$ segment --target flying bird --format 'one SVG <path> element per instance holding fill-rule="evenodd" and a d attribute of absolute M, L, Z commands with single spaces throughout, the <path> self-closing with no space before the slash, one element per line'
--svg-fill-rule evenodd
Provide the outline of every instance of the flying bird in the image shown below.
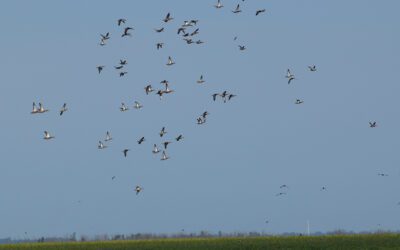
<path fill-rule="evenodd" d="M 199 32 L 199 28 L 197 28 L 197 29 L 193 31 L 190 35 L 191 36 L 197 35 Z"/>
<path fill-rule="evenodd" d="M 40 101 L 39 103 L 39 107 L 37 113 L 44 113 L 49 111 L 47 108 L 46 110 Z"/>
<path fill-rule="evenodd" d="M 204 83 L 205 81 L 203 79 L 203 75 L 201 75 L 199 79 L 198 81 L 197 79 L 197 83 L 200 84 Z"/>
<path fill-rule="evenodd" d="M 179 136 L 175 138 L 177 142 L 178 141 L 179 141 L 183 139 L 184 138 L 182 134 L 179 135 Z"/>
<path fill-rule="evenodd" d="M 295 104 L 301 104 L 305 102 L 299 99 L 296 99 Z"/>
<path fill-rule="evenodd" d="M 163 20 L 166 24 L 168 21 L 174 20 L 173 19 L 170 14 L 169 12 Z"/>
<path fill-rule="evenodd" d="M 121 24 L 125 24 L 126 20 L 127 19 L 122 18 L 120 19 L 118 19 L 117 22 L 118 26 L 121 26 Z"/>
<path fill-rule="evenodd" d="M 287 188 L 289 187 L 285 184 L 280 186 L 281 190 L 283 188 Z"/>
<path fill-rule="evenodd" d="M 124 33 L 120 36 L 122 37 L 129 36 L 131 36 L 131 33 L 129 33 L 129 30 L 133 30 L 133 28 L 131 27 L 127 27 L 124 29 Z"/>
<path fill-rule="evenodd" d="M 68 110 L 67 105 L 65 102 L 60 110 L 60 116 L 62 116 L 64 112 L 66 112 Z"/>
<path fill-rule="evenodd" d="M 214 7 L 218 9 L 223 7 L 223 6 L 220 0 L 218 0 L 216 5 Z"/>
<path fill-rule="evenodd" d="M 239 50 L 243 51 L 247 48 L 243 45 L 242 47 L 242 45 L 238 45 L 239 49 Z"/>
<path fill-rule="evenodd" d="M 156 45 L 158 51 L 160 48 L 163 48 L 163 43 L 157 43 Z"/>
<path fill-rule="evenodd" d="M 120 59 L 120 65 L 127 65 L 127 60 Z"/>
<path fill-rule="evenodd" d="M 110 35 L 108 31 L 105 35 L 101 34 L 100 33 L 101 39 L 101 41 L 105 41 L 109 39 L 110 39 Z"/>
<path fill-rule="evenodd" d="M 137 195 L 143 190 L 140 186 L 136 186 L 135 191 L 136 191 L 136 195 Z"/>
<path fill-rule="evenodd" d="M 211 96 L 213 97 L 213 101 L 216 101 L 216 97 L 220 94 L 216 93 L 215 93 Z"/>
<path fill-rule="evenodd" d="M 379 176 L 386 177 L 390 175 L 383 173 L 378 173 Z"/>
<path fill-rule="evenodd" d="M 295 76 L 291 73 L 290 69 L 287 69 L 286 79 L 287 77 L 288 79 L 288 83 L 289 85 L 291 81 L 295 79 Z"/>
<path fill-rule="evenodd" d="M 103 65 L 98 66 L 96 67 L 98 71 L 99 75 L 100 74 L 102 70 L 103 70 L 105 66 Z"/>
<path fill-rule="evenodd" d="M 235 94 L 229 94 L 228 97 L 228 101 L 232 100 L 230 99 L 236 96 Z"/>
<path fill-rule="evenodd" d="M 106 134 L 105 141 L 104 139 L 105 142 L 109 141 L 113 140 L 112 139 L 111 135 L 109 131 L 107 131 Z"/>
<path fill-rule="evenodd" d="M 135 101 L 134 106 L 135 109 L 140 109 L 144 106 L 142 105 L 137 101 Z"/>
<path fill-rule="evenodd" d="M 168 59 L 168 63 L 165 65 L 170 66 L 174 64 L 175 64 L 175 63 L 169 55 Z"/>
<path fill-rule="evenodd" d="M 166 142 L 163 142 L 164 149 L 167 149 L 167 146 L 171 143 L 173 142 L 168 141 L 164 141 Z"/>
<path fill-rule="evenodd" d="M 309 70 L 313 72 L 317 70 L 316 67 L 316 65 L 311 65 L 313 66 L 308 66 Z"/>
<path fill-rule="evenodd" d="M 125 149 L 122 151 L 124 155 L 124 157 L 127 157 L 127 154 L 130 149 Z"/>
<path fill-rule="evenodd" d="M 139 143 L 137 144 L 141 144 L 145 141 L 145 137 L 141 137 L 137 142 Z"/>
<path fill-rule="evenodd" d="M 231 11 L 236 14 L 241 12 L 240 7 L 240 5 L 238 4 L 235 9 L 236 10 Z"/>
<path fill-rule="evenodd" d="M 54 136 L 50 135 L 51 134 L 47 131 L 44 131 L 45 136 L 44 137 L 43 139 L 48 140 L 55 138 Z"/>
<path fill-rule="evenodd" d="M 151 85 L 147 85 L 144 89 L 145 89 L 146 95 L 147 95 L 155 90 L 151 88 L 153 87 Z"/>
<path fill-rule="evenodd" d="M 164 135 L 168 132 L 165 131 L 165 127 L 162 127 L 162 128 L 159 134 L 161 138 L 162 136 L 163 138 L 163 134 Z"/>
<path fill-rule="evenodd" d="M 261 10 L 257 10 L 255 15 L 257 16 L 261 13 L 265 12 L 267 10 L 265 9 L 259 9 Z"/>
<path fill-rule="evenodd" d="M 369 122 L 369 124 L 370 128 L 374 128 L 378 126 L 377 125 L 376 121 L 372 122 Z"/>
<path fill-rule="evenodd" d="M 154 144 L 153 147 L 152 153 L 155 154 L 159 153 L 160 151 L 156 144 Z"/>
<path fill-rule="evenodd" d="M 281 192 L 277 194 L 275 195 L 278 196 L 286 195 L 286 192 Z"/>
<path fill-rule="evenodd" d="M 122 102 L 121 104 L 120 111 L 123 112 L 129 110 L 129 108 Z"/>
<path fill-rule="evenodd" d="M 169 155 L 168 157 L 165 151 L 163 151 L 162 154 L 162 156 L 161 160 L 165 160 L 169 159 Z"/>
<path fill-rule="evenodd" d="M 120 72 L 119 75 L 121 77 L 125 76 L 128 72 L 124 71 L 125 72 Z"/>
<path fill-rule="evenodd" d="M 159 29 L 155 29 L 156 32 L 159 33 L 160 33 L 164 31 L 164 27 L 163 27 Z"/>
<path fill-rule="evenodd" d="M 35 114 L 39 112 L 38 108 L 36 106 L 35 102 L 33 102 L 33 107 L 31 113 L 31 114 Z"/>
<path fill-rule="evenodd" d="M 103 142 L 99 141 L 98 145 L 98 149 L 104 149 L 107 147 L 104 143 L 103 145 Z"/>

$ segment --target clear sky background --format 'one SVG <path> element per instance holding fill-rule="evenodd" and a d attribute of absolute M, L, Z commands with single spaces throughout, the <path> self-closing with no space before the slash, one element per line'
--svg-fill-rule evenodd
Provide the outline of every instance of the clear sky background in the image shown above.
<path fill-rule="evenodd" d="M 154 233 L 195 232 L 202 230 L 232 232 L 262 231 L 272 233 L 293 232 L 304 233 L 309 219 L 311 231 L 400 229 L 400 176 L 399 99 L 400 87 L 397 74 L 400 64 L 399 1 L 342 0 L 332 1 L 302 0 L 240 1 L 223 0 L 224 8 L 218 10 L 213 7 L 216 1 L 55 1 L 6 1 L 0 8 L 1 37 L 0 46 L 0 125 L 2 132 L 0 147 L 0 237 L 33 237 L 61 235 L 74 232 L 85 235 L 148 232 Z M 201 45 L 187 45 L 176 33 L 178 27 L 187 19 L 198 19 L 199 39 L 206 42 Z M 158 133 L 164 125 L 168 133 L 164 136 L 170 140 L 181 133 L 186 137 L 181 143 L 173 142 L 168 148 L 169 160 L 162 161 L 151 153 L 153 143 L 161 143 Z M 163 78 L 169 80 L 175 92 L 160 100 L 154 93 L 146 97 L 143 88 L 148 84 L 160 89 Z M 213 102 L 211 94 L 225 90 L 238 95 L 229 102 Z M 134 27 L 131 38 L 121 38 L 122 28 L 116 25 L 117 18 L 127 18 L 126 25 Z M 41 102 L 51 111 L 41 115 L 30 115 L 32 101 Z M 145 108 L 123 113 L 119 111 L 121 101 L 132 106 L 135 100 L 141 101 Z M 120 78 L 113 67 L 121 59 L 128 59 L 127 76 Z M 97 150 L 97 144 L 109 130 L 114 138 L 106 150 Z M 205 125 L 198 126 L 195 119 L 206 109 L 210 114 Z M 99 47 L 100 33 L 111 32 L 111 38 L 105 47 Z M 289 67 L 297 78 L 288 86 L 285 74 Z M 57 136 L 51 141 L 42 140 L 45 129 Z M 61 117 L 57 112 L 65 101 L 70 109 Z M 244 12 L 236 15 L 231 12 L 239 1 Z M 282 184 L 288 185 L 287 195 L 277 197 Z M 175 19 L 166 24 L 161 21 L 169 11 Z M 171 67 L 165 66 L 169 55 L 177 62 Z M 206 81 L 202 86 L 195 82 L 202 73 Z M 378 128 L 369 129 L 368 121 L 377 121 Z M 135 196 L 135 185 L 143 186 L 143 192 Z M 157 52 L 155 43 L 165 42 L 164 48 Z M 140 146 L 135 142 L 143 135 L 147 141 Z M 307 65 L 317 65 L 317 72 L 309 72 Z M 255 10 L 263 8 L 268 11 L 256 17 Z M 125 148 L 132 149 L 126 159 L 121 151 Z M 99 76 L 96 65 L 107 65 Z M 155 33 L 154 28 L 166 27 L 164 33 Z M 304 100 L 302 105 L 293 104 L 297 98 Z M 239 51 L 238 45 L 246 45 L 246 51 Z M 378 173 L 390 175 L 381 178 Z"/>

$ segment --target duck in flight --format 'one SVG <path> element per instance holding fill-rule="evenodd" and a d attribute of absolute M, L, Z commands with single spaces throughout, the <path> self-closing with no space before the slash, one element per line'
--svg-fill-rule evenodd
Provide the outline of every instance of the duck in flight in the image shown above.
<path fill-rule="evenodd" d="M 46 110 L 40 101 L 39 103 L 39 107 L 37 113 L 44 113 L 49 111 L 47 108 Z"/>
<path fill-rule="evenodd" d="M 137 142 L 139 143 L 137 144 L 141 144 L 145 141 L 145 137 L 141 137 Z"/>
<path fill-rule="evenodd" d="M 107 147 L 103 142 L 99 141 L 98 145 L 98 149 L 105 149 Z"/>
<path fill-rule="evenodd" d="M 131 27 L 128 27 L 124 28 L 124 31 L 122 35 L 121 36 L 121 37 L 130 36 L 131 36 L 131 33 L 129 33 L 129 30 L 133 30 L 133 28 Z"/>
<path fill-rule="evenodd" d="M 68 110 L 67 105 L 65 102 L 60 110 L 60 116 L 62 116 L 64 112 L 66 112 Z"/>
<path fill-rule="evenodd" d="M 374 128 L 378 126 L 377 125 L 376 121 L 372 122 L 369 122 L 369 124 L 370 128 Z"/>
<path fill-rule="evenodd" d="M 159 153 L 160 151 L 156 144 L 154 144 L 153 147 L 152 153 L 155 154 Z"/>
<path fill-rule="evenodd" d="M 167 133 L 164 126 L 163 128 L 162 126 L 162 128 L 159 134 L 160 136 L 161 137 L 162 137 Z"/>
<path fill-rule="evenodd" d="M 200 84 L 204 83 L 205 82 L 203 78 L 203 75 L 201 75 L 199 79 L 198 81 L 197 79 L 197 83 Z"/>
<path fill-rule="evenodd" d="M 166 142 L 163 142 L 164 149 L 166 150 L 168 145 L 173 142 L 168 141 L 164 141 Z"/>
<path fill-rule="evenodd" d="M 122 151 L 124 155 L 124 157 L 127 157 L 128 150 L 129 151 L 131 150 L 129 149 L 125 149 Z"/>
<path fill-rule="evenodd" d="M 122 102 L 121 104 L 120 111 L 123 112 L 129 110 L 129 108 Z"/>
<path fill-rule="evenodd" d="M 146 95 L 147 95 L 152 92 L 154 91 L 154 90 L 151 85 L 147 85 L 144 89 L 145 89 Z"/>
<path fill-rule="evenodd" d="M 169 55 L 168 59 L 168 63 L 165 65 L 170 66 L 174 64 L 175 64 L 175 63 Z"/>
<path fill-rule="evenodd" d="M 99 75 L 100 74 L 102 70 L 103 70 L 105 66 L 104 65 L 100 65 L 96 67 L 98 71 Z"/>
<path fill-rule="evenodd" d="M 54 136 L 50 135 L 51 134 L 47 131 L 44 131 L 45 136 L 44 137 L 43 139 L 48 140 L 55 138 Z"/>
<path fill-rule="evenodd" d="M 305 102 L 299 99 L 296 99 L 295 104 L 301 104 Z"/>
<path fill-rule="evenodd" d="M 169 12 L 163 20 L 166 24 L 168 22 L 172 20 L 174 19 L 172 18 L 170 13 Z"/>
<path fill-rule="evenodd" d="M 121 18 L 117 20 L 118 27 L 119 26 L 121 26 L 121 24 L 125 24 L 126 20 L 127 19 Z"/>
<path fill-rule="evenodd" d="M 156 45 L 158 51 L 160 48 L 163 48 L 163 43 L 157 43 Z"/>
<path fill-rule="evenodd" d="M 135 109 L 140 109 L 144 106 L 142 105 L 137 101 L 135 101 L 134 106 Z"/>
<path fill-rule="evenodd" d="M 175 138 L 177 142 L 178 141 L 179 141 L 183 139 L 184 138 L 182 134 L 179 135 L 179 136 Z"/>
<path fill-rule="evenodd" d="M 316 70 L 316 65 L 311 65 L 313 66 L 308 66 L 308 67 L 311 72 L 315 72 L 317 69 Z"/>
<path fill-rule="evenodd" d="M 243 51 L 247 48 L 243 45 L 242 47 L 242 45 L 238 45 L 239 49 L 239 50 Z"/>
<path fill-rule="evenodd" d="M 135 189 L 136 193 L 137 196 L 143 189 L 141 188 L 143 187 L 141 187 L 137 185 Z"/>
<path fill-rule="evenodd" d="M 31 114 L 35 114 L 39 112 L 38 108 L 36 106 L 35 102 L 33 102 L 33 107 L 31 113 Z"/>
<path fill-rule="evenodd" d="M 160 33 L 164 31 L 164 27 L 163 27 L 159 29 L 153 29 L 158 33 Z"/>

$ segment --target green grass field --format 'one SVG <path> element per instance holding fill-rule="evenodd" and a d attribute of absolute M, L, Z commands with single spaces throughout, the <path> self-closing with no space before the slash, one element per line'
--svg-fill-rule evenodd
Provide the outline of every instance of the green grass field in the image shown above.
<path fill-rule="evenodd" d="M 285 237 L 281 236 L 273 237 L 222 238 L 166 239 L 144 240 L 118 241 L 94 242 L 51 243 L 16 244 L 10 245 L 0 245 L 0 250 L 6 249 L 9 250 L 43 250 L 62 250 L 66 249 L 77 250 L 126 250 L 130 249 L 151 250 L 176 250 L 185 249 L 202 250 L 225 249 L 229 250 L 250 249 L 400 249 L 400 234 L 373 234 L 371 235 L 349 235 L 327 236 L 313 236 L 309 237 L 305 236 Z"/>

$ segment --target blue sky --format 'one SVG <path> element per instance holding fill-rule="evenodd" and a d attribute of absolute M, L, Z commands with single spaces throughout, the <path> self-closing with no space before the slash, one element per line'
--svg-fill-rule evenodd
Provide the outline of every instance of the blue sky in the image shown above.
<path fill-rule="evenodd" d="M 396 76 L 400 42 L 398 1 L 236 1 L 223 0 L 224 8 L 217 10 L 213 7 L 216 1 L 97 1 L 96 5 L 89 1 L 72 2 L 68 1 L 10 1 L 3 3 L 0 13 L 1 30 L 0 119 L 2 128 L 0 190 L 0 237 L 24 237 L 24 231 L 31 237 L 59 235 L 75 232 L 86 235 L 142 232 L 173 233 L 184 229 L 188 232 L 207 230 L 212 232 L 261 231 L 273 233 L 305 231 L 306 221 L 310 220 L 311 231 L 399 229 L 399 161 L 397 150 L 400 146 L 398 96 L 400 89 Z M 206 42 L 201 45 L 187 45 L 176 33 L 178 27 L 187 19 L 198 19 L 199 39 Z M 166 138 L 170 140 L 182 133 L 186 139 L 171 144 L 168 153 L 171 159 L 164 161 L 151 153 L 153 143 L 161 143 L 158 133 L 164 125 L 167 131 Z M 163 78 L 169 80 L 175 92 L 161 100 L 155 95 L 146 96 L 143 89 L 149 83 L 158 89 Z M 227 90 L 238 95 L 228 103 L 212 102 L 211 94 Z M 116 25 L 117 18 L 127 18 L 127 25 L 135 28 L 132 38 L 121 39 L 122 28 Z M 42 115 L 30 115 L 32 101 L 41 102 L 51 111 Z M 104 137 L 109 130 L 115 138 L 106 150 L 97 150 L 97 142 Z M 113 68 L 122 59 L 128 59 L 127 76 L 120 78 Z M 144 104 L 143 110 L 118 111 L 121 101 L 132 106 L 135 99 Z M 206 109 L 210 114 L 205 125 L 198 126 L 195 119 Z M 99 47 L 100 33 L 111 32 L 111 38 L 105 47 Z M 285 74 L 289 67 L 297 78 L 288 86 Z M 42 140 L 44 130 L 49 130 L 57 137 L 51 141 Z M 60 118 L 57 112 L 65 101 L 70 109 Z M 289 185 L 286 196 L 276 197 L 282 184 Z M 161 21 L 169 11 L 175 19 L 166 24 Z M 231 12 L 239 2 L 243 12 L 237 15 Z M 169 55 L 177 62 L 171 67 L 165 66 Z M 145 188 L 137 197 L 134 192 L 136 184 Z M 195 82 L 202 73 L 206 81 L 203 86 Z M 378 128 L 369 129 L 368 121 L 377 121 Z M 125 160 L 121 152 L 124 148 L 132 149 Z M 307 65 L 317 65 L 317 72 L 308 72 Z M 165 42 L 165 47 L 157 52 L 156 42 Z M 147 141 L 141 146 L 135 142 L 143 135 Z M 268 11 L 256 17 L 255 10 L 263 8 Z M 99 76 L 96 65 L 107 65 Z M 159 35 L 153 28 L 166 27 Z M 293 104 L 297 98 L 304 100 L 302 105 Z M 246 45 L 246 51 L 239 51 L 238 45 Z M 387 173 L 388 177 L 380 177 L 377 173 Z M 328 191 L 320 192 L 321 186 L 326 186 Z"/>

